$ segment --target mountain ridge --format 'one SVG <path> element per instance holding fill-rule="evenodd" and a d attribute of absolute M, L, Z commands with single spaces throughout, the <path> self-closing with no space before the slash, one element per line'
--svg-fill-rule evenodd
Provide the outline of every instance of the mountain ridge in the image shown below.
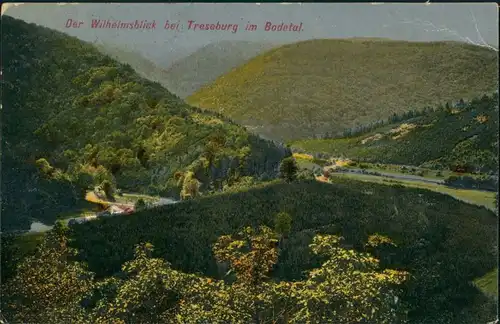
<path fill-rule="evenodd" d="M 174 61 L 166 70 L 170 77 L 176 81 L 173 87 L 173 92 L 184 98 L 190 95 L 197 90 L 213 81 L 218 77 L 230 71 L 255 56 L 275 46 L 274 43 L 269 43 L 246 41 L 220 41 L 215 43 L 211 43 L 202 47 L 185 57 Z"/>
<path fill-rule="evenodd" d="M 498 82 L 497 68 L 498 64 L 496 52 L 481 47 L 455 42 L 421 42 L 354 39 L 319 39 L 298 42 L 272 49 L 250 60 L 245 64 L 224 75 L 187 98 L 188 103 L 206 109 L 220 112 L 245 125 L 263 127 L 260 133 L 272 138 L 283 140 L 296 140 L 320 136 L 327 132 L 337 131 L 389 117 L 390 115 L 458 99 L 468 99 L 497 88 Z"/>
<path fill-rule="evenodd" d="M 117 60 L 125 64 L 129 64 L 135 71 L 143 77 L 154 82 L 158 82 L 168 90 L 172 85 L 172 81 L 168 76 L 167 71 L 159 66 L 159 65 L 148 59 L 138 52 L 133 50 L 129 50 L 121 46 L 104 43 L 94 44 L 101 52 L 112 57 Z"/>

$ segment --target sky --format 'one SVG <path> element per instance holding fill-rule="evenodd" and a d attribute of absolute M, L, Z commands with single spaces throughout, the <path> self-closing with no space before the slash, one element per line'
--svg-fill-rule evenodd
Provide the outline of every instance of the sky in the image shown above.
<path fill-rule="evenodd" d="M 207 44 L 221 41 L 240 40 L 279 43 L 288 43 L 315 38 L 379 37 L 399 40 L 422 41 L 433 41 L 448 40 L 461 41 L 498 49 L 498 6 L 494 3 L 371 4 L 367 3 L 348 4 L 344 3 L 291 3 L 287 4 L 229 3 L 207 3 L 109 4 L 90 3 L 80 4 L 47 4 L 31 3 L 6 6 L 2 6 L 2 13 L 21 19 L 65 32 L 86 41 L 108 43 L 136 51 L 155 62 L 166 66 Z M 157 21 L 157 30 L 90 29 L 91 19 L 107 19 L 127 21 L 142 20 Z M 187 23 L 190 19 L 200 23 L 231 23 L 240 25 L 237 33 L 218 31 L 197 31 L 187 30 Z M 266 32 L 262 28 L 267 21 L 274 23 L 302 23 L 303 28 L 302 32 Z M 163 25 L 166 20 L 178 22 L 184 27 L 179 31 L 168 31 L 163 29 Z M 65 28 L 68 19 L 85 22 L 81 28 Z M 248 22 L 258 25 L 258 31 L 244 31 L 244 27 Z"/>

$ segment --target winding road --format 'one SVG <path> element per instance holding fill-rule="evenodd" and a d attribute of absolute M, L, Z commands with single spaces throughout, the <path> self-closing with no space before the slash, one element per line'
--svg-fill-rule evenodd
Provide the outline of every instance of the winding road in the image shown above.
<path fill-rule="evenodd" d="M 359 174 L 377 176 L 388 178 L 398 179 L 403 180 L 423 182 L 428 183 L 435 184 L 444 185 L 444 180 L 427 178 L 419 176 L 391 173 L 376 171 L 376 173 L 362 169 L 354 169 L 350 168 L 348 169 L 338 169 L 334 171 L 334 173 Z M 322 169 L 325 171 L 329 171 L 334 166 L 327 166 Z"/>

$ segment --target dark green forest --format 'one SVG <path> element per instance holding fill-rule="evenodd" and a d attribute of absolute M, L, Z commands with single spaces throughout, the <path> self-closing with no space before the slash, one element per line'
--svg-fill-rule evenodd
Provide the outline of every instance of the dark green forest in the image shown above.
<path fill-rule="evenodd" d="M 496 300 L 482 293 L 472 282 L 496 269 L 498 257 L 498 214 L 482 206 L 468 204 L 445 194 L 388 183 L 380 184 L 333 176 L 328 183 L 317 181 L 312 171 L 301 169 L 287 146 L 260 138 L 227 118 L 191 107 L 158 84 L 139 77 L 132 68 L 102 54 L 90 44 L 57 32 L 3 15 L 2 58 L 3 62 L 2 158 L 1 315 L 10 323 L 107 323 L 111 324 L 182 323 L 222 323 L 443 324 L 482 324 L 496 319 Z M 459 111 L 432 110 L 404 122 L 417 124 L 401 137 L 381 140 L 379 148 L 366 152 L 357 150 L 359 137 L 324 141 L 340 141 L 330 150 L 310 150 L 331 153 L 344 144 L 361 159 L 375 153 L 380 158 L 408 160 L 420 164 L 431 163 L 437 168 L 464 166 L 491 173 L 495 159 L 494 129 L 498 129 L 498 98 L 486 96 L 470 102 Z M 85 205 L 85 192 L 100 185 L 106 193 L 119 189 L 127 192 L 181 198 L 178 203 L 153 207 L 142 198 L 137 201 L 135 212 L 78 223 L 55 222 L 59 214 Z M 12 231 L 28 229 L 32 219 L 56 225 L 49 232 L 21 234 Z M 468 178 L 449 178 L 457 187 Z M 449 134 L 465 134 L 456 141 Z"/>
<path fill-rule="evenodd" d="M 345 238 L 340 247 L 352 253 L 372 253 L 379 261 L 380 270 L 397 269 L 410 274 L 398 287 L 400 301 L 398 310 L 403 316 L 386 323 L 400 323 L 405 318 L 411 323 L 475 323 L 478 318 L 488 320 L 495 315 L 495 305 L 469 283 L 474 278 L 486 273 L 495 267 L 497 258 L 496 239 L 497 216 L 487 209 L 466 204 L 447 196 L 424 190 L 340 180 L 332 184 L 304 181 L 285 183 L 280 180 L 231 193 L 225 193 L 183 202 L 175 205 L 142 211 L 130 216 L 99 219 L 95 221 L 65 229 L 63 239 L 68 249 L 73 248 L 80 253 L 75 256 L 68 256 L 68 267 L 73 267 L 79 262 L 94 278 L 85 284 L 110 285 L 106 291 L 113 298 L 130 298 L 116 291 L 117 279 L 132 290 L 137 281 L 124 272 L 123 264 L 133 259 L 136 245 L 147 242 L 155 246 L 150 256 L 161 263 L 168 262 L 170 269 L 215 281 L 220 280 L 232 282 L 221 270 L 212 248 L 219 237 L 235 233 L 248 226 L 255 228 L 262 225 L 276 229 L 276 214 L 283 213 L 290 215 L 291 223 L 270 271 L 270 282 L 283 284 L 308 280 L 308 270 L 319 269 L 326 259 L 311 252 L 310 247 L 316 235 L 332 235 Z M 38 253 L 20 263 L 26 269 L 6 281 L 15 282 L 22 276 L 44 276 L 32 272 L 33 262 L 43 264 L 43 259 L 48 258 L 42 244 Z M 373 235 L 390 238 L 391 244 L 379 238 L 381 245 L 375 250 L 368 249 L 366 243 L 373 239 Z M 134 297 L 135 307 L 148 307 L 145 293 Z M 153 280 L 155 268 L 146 268 L 143 275 L 133 272 L 143 280 Z M 36 310 L 29 308 L 23 313 L 16 313 L 15 309 L 9 309 L 13 316 L 39 316 Z M 216 304 L 203 308 L 210 314 L 215 311 Z M 89 316 L 96 308 L 78 309 Z M 99 299 L 98 294 L 96 305 L 106 306 L 106 300 Z M 356 321 L 352 320 L 339 323 L 374 323 L 369 321 Z M 272 299 L 273 307 L 279 307 L 279 299 Z M 162 314 L 149 311 L 148 316 L 159 316 Z M 83 292 L 73 298 L 84 298 Z M 132 318 L 123 323 L 133 323 Z"/>
<path fill-rule="evenodd" d="M 412 165 L 444 170 L 461 169 L 466 172 L 494 173 L 498 168 L 498 93 L 476 98 L 462 105 L 452 106 L 448 104 L 437 106 L 417 113 L 407 114 L 402 116 L 394 115 L 388 124 L 371 129 L 370 125 L 358 128 L 355 135 L 336 139 L 312 139 L 292 143 L 293 147 L 311 152 L 318 152 L 335 156 L 345 156 L 358 161 Z"/>
<path fill-rule="evenodd" d="M 2 154 L 3 229 L 25 228 L 31 218 L 50 222 L 60 209 L 77 204 L 83 198 L 82 191 L 105 180 L 112 182 L 115 187 L 134 192 L 180 196 L 185 172 L 192 172 L 201 185 L 200 191 L 217 190 L 243 176 L 269 178 L 276 177 L 279 161 L 290 154 L 289 150 L 274 143 L 263 140 L 235 124 L 192 108 L 157 84 L 139 77 L 128 65 L 124 65 L 102 54 L 91 45 L 67 35 L 3 16 L 2 57 L 4 66 L 2 119 L 3 123 Z M 41 204 L 47 215 L 39 213 Z M 4 172 L 13 169 L 19 172 Z"/>

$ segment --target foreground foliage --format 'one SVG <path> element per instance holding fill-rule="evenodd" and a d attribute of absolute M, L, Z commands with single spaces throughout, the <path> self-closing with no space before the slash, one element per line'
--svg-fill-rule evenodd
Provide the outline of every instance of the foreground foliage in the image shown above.
<path fill-rule="evenodd" d="M 57 225 L 55 229 L 49 233 L 38 248 L 35 255 L 29 256 L 19 264 L 15 276 L 5 284 L 2 290 L 2 310 L 12 310 L 12 322 L 44 323 L 60 323 L 76 321 L 81 321 L 85 316 L 79 300 L 85 292 L 92 288 L 93 274 L 88 271 L 83 263 L 69 261 L 76 251 L 67 245 L 67 240 L 62 226 Z M 5 315 L 8 317 L 9 312 Z"/>
<path fill-rule="evenodd" d="M 406 278 L 408 274 L 402 271 L 379 269 L 379 261 L 368 254 L 341 247 L 341 237 L 330 235 L 316 235 L 310 245 L 310 251 L 326 259 L 319 268 L 310 271 L 304 280 L 291 282 L 270 280 L 269 275 L 277 262 L 280 250 L 277 244 L 277 234 L 265 226 L 256 231 L 249 226 L 236 235 L 221 236 L 213 246 L 213 253 L 219 263 L 226 262 L 230 270 L 224 280 L 176 271 L 164 259 L 152 258 L 153 245 L 146 243 L 136 245 L 133 259 L 124 263 L 119 274 L 100 280 L 95 280 L 93 274 L 87 270 L 86 265 L 73 260 L 74 252 L 67 244 L 65 227 L 58 225 L 46 237 L 34 256 L 29 257 L 20 264 L 17 274 L 5 287 L 2 301 L 6 316 L 17 322 L 64 323 L 158 323 L 289 323 L 401 323 L 405 316 L 398 301 L 398 287 Z M 233 280 L 227 280 L 230 272 L 234 272 Z"/>
<path fill-rule="evenodd" d="M 175 269 L 193 273 L 203 273 L 208 276 L 218 277 L 221 271 L 212 256 L 211 247 L 220 235 L 237 232 L 241 227 L 265 225 L 287 234 L 285 239 L 280 239 L 280 256 L 272 277 L 290 281 L 305 279 L 303 271 L 322 265 L 321 258 L 310 254 L 307 247 L 316 233 L 344 236 L 346 246 L 362 250 L 371 233 L 378 233 L 390 238 L 397 246 L 388 245 L 376 252 L 382 268 L 390 267 L 402 269 L 413 274 L 402 287 L 401 302 L 407 305 L 410 319 L 414 323 L 439 323 L 438 318 L 450 318 L 459 323 L 468 323 L 460 313 L 483 294 L 469 284 L 474 279 L 496 268 L 497 216 L 485 208 L 463 203 L 448 196 L 424 190 L 338 179 L 334 179 L 335 183 L 329 184 L 307 181 L 290 184 L 275 182 L 246 189 L 148 210 L 126 217 L 102 219 L 73 227 L 70 232 L 71 245 L 80 251 L 80 259 L 88 263 L 90 268 L 99 277 L 109 276 L 119 271 L 121 264 L 133 256 L 133 247 L 142 242 L 150 242 L 155 246 L 154 257 L 166 258 Z M 275 219 L 272 215 L 285 211 L 293 220 L 289 229 L 286 215 Z"/>

